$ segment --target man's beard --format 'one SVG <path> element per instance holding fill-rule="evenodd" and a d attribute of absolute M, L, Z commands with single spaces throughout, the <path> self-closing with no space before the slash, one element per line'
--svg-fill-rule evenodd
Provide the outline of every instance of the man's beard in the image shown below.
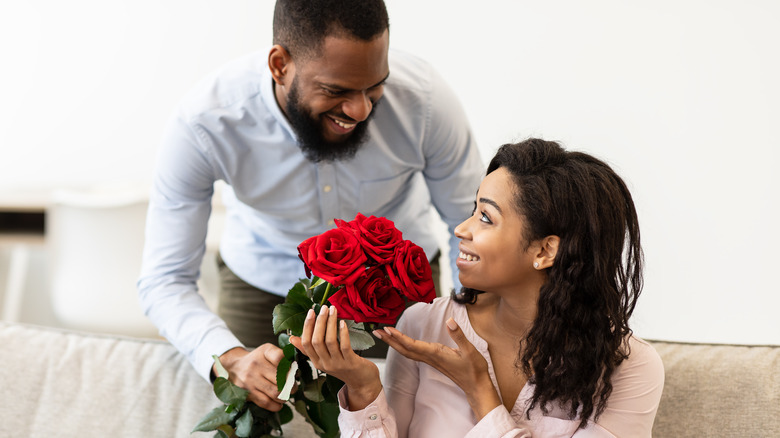
<path fill-rule="evenodd" d="M 292 84 L 287 98 L 286 113 L 290 124 L 297 136 L 299 145 L 305 157 L 313 162 L 344 160 L 353 158 L 362 145 L 368 138 L 367 132 L 368 122 L 374 114 L 378 101 L 373 103 L 373 108 L 367 119 L 357 124 L 352 132 L 345 140 L 338 142 L 327 141 L 322 134 L 322 124 L 317 120 L 311 117 L 308 111 L 301 103 L 296 78 Z"/>

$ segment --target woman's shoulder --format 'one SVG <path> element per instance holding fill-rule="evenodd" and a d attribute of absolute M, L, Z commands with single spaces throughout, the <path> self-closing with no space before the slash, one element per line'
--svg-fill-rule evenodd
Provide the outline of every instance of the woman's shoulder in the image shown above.
<path fill-rule="evenodd" d="M 663 363 L 660 356 L 652 345 L 646 341 L 633 335 L 628 339 L 629 355 L 627 362 L 633 367 L 639 367 L 659 371 L 663 374 Z"/>
<path fill-rule="evenodd" d="M 629 355 L 627 359 L 623 361 L 616 371 L 613 381 L 616 392 L 620 388 L 639 394 L 647 392 L 657 394 L 659 398 L 664 382 L 664 366 L 660 356 L 652 345 L 643 339 L 632 335 L 628 338 Z"/>

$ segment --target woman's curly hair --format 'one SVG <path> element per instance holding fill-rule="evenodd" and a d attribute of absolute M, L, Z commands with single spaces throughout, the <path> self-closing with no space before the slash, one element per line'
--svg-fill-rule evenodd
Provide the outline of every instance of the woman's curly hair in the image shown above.
<path fill-rule="evenodd" d="M 591 416 L 598 418 L 605 408 L 612 389 L 611 379 L 616 368 L 630 353 L 627 341 L 632 332 L 628 325 L 642 287 L 642 269 L 643 259 L 637 215 L 631 194 L 623 180 L 605 163 L 585 153 L 565 151 L 558 143 L 537 139 L 529 139 L 520 143 L 503 145 L 489 164 L 487 174 L 501 167 L 509 171 L 515 183 L 517 208 L 526 223 L 524 246 L 550 235 L 558 236 L 560 241 L 553 265 L 547 269 L 547 280 L 541 288 L 535 321 L 524 338 L 517 365 L 535 386 L 526 414 L 538 405 L 546 414 L 553 403 L 568 411 L 571 419 L 580 418 L 580 427 L 584 427 Z M 481 291 L 465 288 L 454 298 L 461 303 L 474 303 Z"/>

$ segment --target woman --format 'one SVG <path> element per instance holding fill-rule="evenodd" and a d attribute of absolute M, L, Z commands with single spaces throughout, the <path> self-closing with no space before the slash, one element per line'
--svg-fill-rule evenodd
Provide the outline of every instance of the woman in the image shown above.
<path fill-rule="evenodd" d="M 633 336 L 628 324 L 642 286 L 642 255 L 636 210 L 626 184 L 604 162 L 584 153 L 565 151 L 556 143 L 531 138 L 523 143 L 503 145 L 492 160 L 477 193 L 473 215 L 455 229 L 461 241 L 458 264 L 462 293 L 409 308 L 396 327 L 373 333 L 393 348 L 388 355 L 384 387 L 375 364 L 349 350 L 348 330 L 338 331 L 336 308 L 324 309 L 317 317 L 310 311 L 301 337 L 292 342 L 311 359 L 316 367 L 346 382 L 339 395 L 342 409 L 339 420 L 343 436 L 434 437 L 649 437 L 663 386 L 663 364 L 652 346 Z"/>

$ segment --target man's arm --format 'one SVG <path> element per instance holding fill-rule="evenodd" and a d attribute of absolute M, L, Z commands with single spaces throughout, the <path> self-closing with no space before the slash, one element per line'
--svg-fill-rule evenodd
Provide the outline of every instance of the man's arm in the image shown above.
<path fill-rule="evenodd" d="M 450 235 L 449 243 L 450 249 L 449 254 L 454 286 L 457 290 L 460 286 L 456 263 L 458 252 L 458 240 L 454 235 L 454 228 L 469 216 L 472 210 L 476 192 L 484 175 L 485 169 L 474 137 L 472 133 L 464 110 L 454 93 L 439 75 L 431 69 L 432 77 L 431 81 L 430 124 L 425 131 L 426 135 L 423 141 L 426 164 L 424 174 L 431 196 L 432 202 L 442 219 L 447 224 Z"/>

